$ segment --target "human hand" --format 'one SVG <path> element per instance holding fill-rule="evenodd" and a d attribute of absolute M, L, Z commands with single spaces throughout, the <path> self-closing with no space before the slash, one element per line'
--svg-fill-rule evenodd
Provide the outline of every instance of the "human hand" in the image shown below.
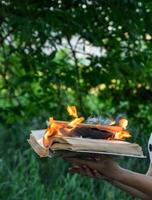
<path fill-rule="evenodd" d="M 71 173 L 76 173 L 82 175 L 87 176 L 91 178 L 95 178 L 102 179 L 108 181 L 110 181 L 108 178 L 104 177 L 101 173 L 94 169 L 92 169 L 85 165 L 74 165 L 73 167 L 69 168 L 68 172 L 69 171 Z"/>
<path fill-rule="evenodd" d="M 92 178 L 101 178 L 102 177 L 102 173 L 101 175 L 97 170 L 89 168 L 88 166 L 84 165 L 74 165 L 73 167 L 69 168 L 69 172 L 73 173 L 77 173 L 82 175 L 91 177 Z"/>
<path fill-rule="evenodd" d="M 109 156 L 104 156 L 97 158 L 92 160 L 92 159 L 87 160 L 76 158 L 67 158 L 65 159 L 75 165 L 77 166 L 73 168 L 71 168 L 71 172 L 79 173 L 85 175 L 92 177 L 96 177 L 98 178 L 105 177 L 109 179 L 114 179 L 117 175 L 119 172 L 119 166 L 115 160 Z"/>

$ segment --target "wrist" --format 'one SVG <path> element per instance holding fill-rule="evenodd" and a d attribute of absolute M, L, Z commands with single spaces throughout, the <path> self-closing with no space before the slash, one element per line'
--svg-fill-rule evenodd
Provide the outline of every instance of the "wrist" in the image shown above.
<path fill-rule="evenodd" d="M 116 171 L 114 176 L 114 180 L 119 181 L 117 182 L 122 182 L 125 178 L 127 176 L 128 170 L 123 168 L 119 166 Z"/>
<path fill-rule="evenodd" d="M 115 165 L 117 166 L 114 166 L 111 170 L 107 171 L 107 177 L 112 180 L 114 181 L 118 181 L 120 178 L 122 173 L 122 169 L 119 165 Z"/>

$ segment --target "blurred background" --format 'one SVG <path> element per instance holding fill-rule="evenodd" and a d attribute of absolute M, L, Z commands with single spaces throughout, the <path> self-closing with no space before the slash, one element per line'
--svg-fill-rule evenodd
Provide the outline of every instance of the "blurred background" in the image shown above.
<path fill-rule="evenodd" d="M 152 128 L 152 2 L 147 0 L 73 0 L 69 1 L 63 0 L 0 0 L 0 7 L 0 178 L 0 199 L 5 200 L 93 200 L 104 199 L 108 200 L 119 199 L 132 200 L 133 198 L 101 180 L 95 180 L 67 173 L 69 164 L 60 159 L 40 159 L 28 145 L 27 140 L 32 129 L 39 129 L 46 128 L 46 120 L 51 116 L 61 120 L 69 120 L 66 110 L 66 105 L 76 105 L 80 115 L 87 117 L 92 116 L 115 117 L 123 114 L 129 121 L 129 129 L 133 136 L 130 141 L 139 143 L 143 148 L 145 155 L 147 155 L 147 144 Z M 122 158 L 120 161 L 122 166 L 142 173 L 146 172 L 149 162 L 148 158 L 144 159 Z"/>

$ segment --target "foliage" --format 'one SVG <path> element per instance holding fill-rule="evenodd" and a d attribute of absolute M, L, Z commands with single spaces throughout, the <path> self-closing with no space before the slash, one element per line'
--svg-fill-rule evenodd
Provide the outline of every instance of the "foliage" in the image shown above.
<path fill-rule="evenodd" d="M 2 0 L 0 3 L 0 94 L 1 148 L 0 152 L 1 156 L 1 163 L 0 172 L 2 177 L 0 185 L 1 189 L 0 198 L 5 199 L 85 199 L 131 199 L 127 195 L 102 182 L 90 180 L 76 175 L 72 176 L 67 173 L 67 165 L 61 160 L 41 160 L 36 157 L 25 142 L 30 130 L 34 128 L 44 128 L 46 119 L 51 115 L 59 119 L 68 119 L 65 110 L 66 105 L 71 104 L 77 105 L 79 111 L 83 116 L 96 115 L 101 115 L 111 117 L 120 114 L 125 114 L 128 118 L 131 124 L 130 129 L 134 134 L 133 141 L 137 140 L 145 149 L 149 134 L 152 128 L 151 100 L 152 100 L 152 35 L 151 31 L 152 15 L 152 3 L 145 0 L 124 0 L 120 1 L 112 0 L 105 1 L 101 0 L 75 0 L 67 1 L 63 0 L 41 1 L 26 0 L 22 2 L 18 0 Z M 123 160 L 122 164 L 128 162 L 128 167 L 140 171 L 145 172 L 146 161 L 137 166 L 138 160 Z M 10 191 L 9 195 L 6 191 Z"/>

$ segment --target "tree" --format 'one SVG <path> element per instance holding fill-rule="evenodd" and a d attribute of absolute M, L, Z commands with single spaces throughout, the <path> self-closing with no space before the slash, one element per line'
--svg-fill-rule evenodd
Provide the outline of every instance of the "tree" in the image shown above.
<path fill-rule="evenodd" d="M 54 116 L 59 119 L 66 119 L 67 117 L 65 110 L 66 105 L 71 104 L 77 105 L 79 111 L 82 115 L 87 116 L 91 114 L 112 116 L 121 113 L 125 113 L 131 121 L 138 125 L 139 128 L 147 134 L 151 130 L 152 126 L 151 118 L 152 82 L 152 32 L 151 28 L 152 20 L 152 3 L 148 1 L 122 0 L 123 1 L 110 0 L 106 1 L 100 0 L 73 0 L 69 1 L 61 0 L 48 0 L 42 1 L 26 0 L 22 2 L 18 0 L 2 0 L 0 3 L 0 107 L 0 120 L 6 129 L 20 126 L 18 123 L 23 123 L 36 118 L 38 121 L 35 126 L 38 127 L 39 120 L 45 121 L 50 115 Z M 23 142 L 25 137 L 17 135 L 16 128 L 13 129 L 16 138 L 20 137 Z M 8 140 L 7 134 L 2 134 L 2 140 Z M 12 145 L 19 145 L 17 142 Z M 139 133 L 138 138 L 141 141 Z"/>

